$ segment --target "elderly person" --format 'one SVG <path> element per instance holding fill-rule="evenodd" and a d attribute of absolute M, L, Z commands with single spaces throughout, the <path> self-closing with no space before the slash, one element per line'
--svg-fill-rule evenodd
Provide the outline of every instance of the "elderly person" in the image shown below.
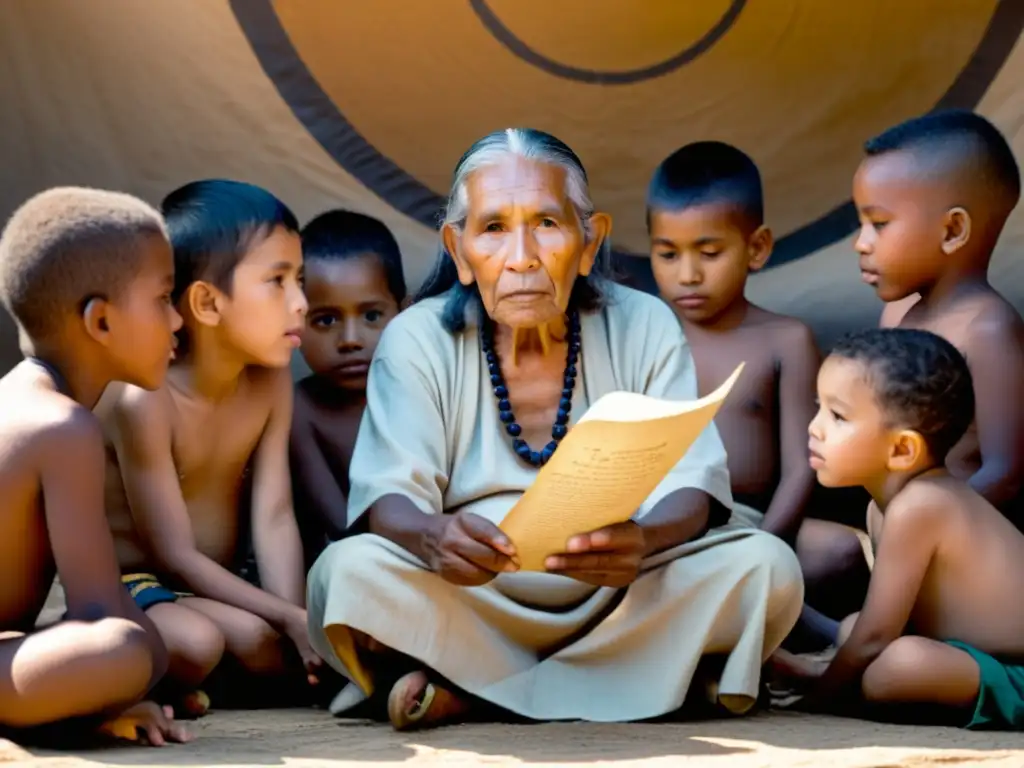
<path fill-rule="evenodd" d="M 419 300 L 385 329 L 370 370 L 366 408 L 351 464 L 348 522 L 365 531 L 330 545 L 309 572 L 308 612 L 313 648 L 368 696 L 384 686 L 391 722 L 399 729 L 453 722 L 488 704 L 534 720 L 636 721 L 680 709 L 701 656 L 717 653 L 726 659 L 719 675 L 701 690 L 734 712 L 746 712 L 757 698 L 760 667 L 791 629 L 801 610 L 803 590 L 799 565 L 787 545 L 766 533 L 727 526 L 731 501 L 725 453 L 714 426 L 708 428 L 629 522 L 571 537 L 563 554 L 549 558 L 546 573 L 519 572 L 515 548 L 497 527 L 579 416 L 601 396 L 619 389 L 677 401 L 697 398 L 695 368 L 685 339 L 671 310 L 654 297 L 602 280 L 595 268 L 607 257 L 611 218 L 592 207 L 585 171 L 576 155 L 559 140 L 536 130 L 507 129 L 478 140 L 457 167 L 442 230 L 443 253 Z"/>

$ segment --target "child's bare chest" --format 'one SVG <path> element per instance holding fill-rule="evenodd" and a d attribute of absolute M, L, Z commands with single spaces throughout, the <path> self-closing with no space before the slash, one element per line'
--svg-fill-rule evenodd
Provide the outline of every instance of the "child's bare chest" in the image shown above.
<path fill-rule="evenodd" d="M 220 408 L 212 408 L 190 404 L 179 406 L 173 430 L 173 458 L 186 500 L 191 492 L 200 491 L 211 484 L 232 484 L 240 480 L 247 464 L 260 443 L 269 415 L 269 409 L 259 404 L 232 403 Z"/>
<path fill-rule="evenodd" d="M 774 421 L 777 408 L 779 373 L 778 359 L 773 346 L 765 344 L 762 337 L 740 335 L 716 336 L 699 336 L 692 334 L 690 338 L 692 352 L 697 371 L 699 395 L 705 396 L 719 387 L 740 364 L 744 363 L 744 370 L 719 412 L 719 417 Z"/>
<path fill-rule="evenodd" d="M 361 422 L 362 408 L 337 409 L 315 408 L 313 412 L 313 432 L 319 449 L 326 459 L 334 475 L 347 482 L 348 470 Z"/>

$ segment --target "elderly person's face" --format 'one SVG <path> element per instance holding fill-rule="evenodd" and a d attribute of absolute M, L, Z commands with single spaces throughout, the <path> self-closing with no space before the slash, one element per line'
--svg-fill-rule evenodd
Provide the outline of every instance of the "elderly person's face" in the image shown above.
<path fill-rule="evenodd" d="M 588 239 L 566 191 L 566 174 L 563 168 L 510 155 L 498 163 L 482 168 L 470 175 L 467 183 L 468 211 L 463 231 L 447 225 L 443 233 L 444 242 L 458 269 L 460 282 L 465 285 L 477 284 L 486 312 L 496 323 L 516 328 L 539 327 L 564 315 L 575 280 L 591 271 L 599 246 L 610 230 L 610 217 L 595 213 L 591 219 L 591 235 Z"/>

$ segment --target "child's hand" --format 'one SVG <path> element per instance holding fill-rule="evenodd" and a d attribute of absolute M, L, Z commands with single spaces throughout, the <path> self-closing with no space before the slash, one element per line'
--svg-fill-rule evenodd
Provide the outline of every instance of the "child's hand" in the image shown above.
<path fill-rule="evenodd" d="M 298 609 L 294 617 L 285 625 L 285 633 L 295 646 L 298 651 L 307 674 L 307 682 L 311 685 L 317 685 L 319 681 L 319 671 L 324 662 L 312 648 L 309 641 L 306 610 Z"/>
<path fill-rule="evenodd" d="M 115 718 L 103 724 L 100 728 L 100 733 L 119 739 L 136 742 L 144 741 L 152 746 L 162 746 L 169 742 L 185 743 L 192 740 L 193 736 L 184 724 L 174 721 L 172 708 L 162 707 L 150 701 L 143 701 L 131 707 Z"/>

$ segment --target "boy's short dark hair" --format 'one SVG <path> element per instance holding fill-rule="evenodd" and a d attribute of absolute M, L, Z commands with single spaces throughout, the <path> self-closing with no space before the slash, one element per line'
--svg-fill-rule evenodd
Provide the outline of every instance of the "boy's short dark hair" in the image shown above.
<path fill-rule="evenodd" d="M 235 269 L 256 241 L 268 236 L 278 227 L 292 233 L 298 233 L 298 221 L 290 209 L 271 193 L 253 184 L 225 179 L 210 179 L 191 182 L 169 193 L 161 203 L 161 211 L 165 218 L 175 258 L 175 284 L 173 296 L 176 303 L 191 284 L 198 280 L 207 281 L 229 294 Z"/>
<path fill-rule="evenodd" d="M 360 256 L 371 255 L 377 257 L 383 266 L 389 290 L 398 305 L 404 301 L 407 291 L 400 249 L 393 235 L 384 223 L 375 218 L 349 210 L 335 209 L 320 214 L 307 223 L 301 232 L 304 260 L 343 260 Z"/>
<path fill-rule="evenodd" d="M 1021 192 L 1021 181 L 1019 167 L 1011 147 L 1003 135 L 992 123 L 982 116 L 968 110 L 944 110 L 909 119 L 868 140 L 864 145 L 865 155 L 872 157 L 898 151 L 927 153 L 934 161 L 944 161 L 991 184 L 998 185 L 1009 211 L 1018 203 Z"/>
<path fill-rule="evenodd" d="M 923 436 L 934 459 L 942 463 L 950 450 L 962 437 L 974 418 L 975 404 L 972 377 L 964 356 L 946 339 L 925 330 L 895 328 L 863 330 L 843 337 L 831 350 L 831 356 L 857 361 L 863 364 L 878 403 L 895 425 L 914 430 Z"/>
<path fill-rule="evenodd" d="M 764 223 L 763 193 L 761 176 L 756 164 L 746 153 L 727 143 L 716 141 L 701 141 L 684 146 L 662 161 L 656 170 L 648 187 L 647 202 L 648 227 L 652 211 L 660 210 L 672 211 L 712 203 L 727 203 L 736 207 L 748 220 L 753 230 Z"/>
<path fill-rule="evenodd" d="M 93 298 L 115 299 L 137 275 L 146 241 L 151 238 L 166 241 L 167 233 L 161 216 L 154 208 L 140 199 L 124 193 L 77 187 L 58 187 L 35 195 L 19 207 L 9 220 L 0 238 L 0 301 L 29 338 L 40 339 L 60 330 L 69 313 L 80 314 Z"/>

